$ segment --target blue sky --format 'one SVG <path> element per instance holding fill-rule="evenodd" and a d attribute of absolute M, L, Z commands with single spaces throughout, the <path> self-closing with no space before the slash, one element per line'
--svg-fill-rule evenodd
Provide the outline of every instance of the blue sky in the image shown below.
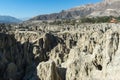
<path fill-rule="evenodd" d="M 42 14 L 47 14 L 56 12 L 60 12 L 61 10 L 65 10 L 73 7 L 78 6 L 85 4 L 92 3 L 100 2 L 102 0 L 0 0 L 0 15 L 8 15 L 13 16 L 18 18 L 31 17 Z"/>

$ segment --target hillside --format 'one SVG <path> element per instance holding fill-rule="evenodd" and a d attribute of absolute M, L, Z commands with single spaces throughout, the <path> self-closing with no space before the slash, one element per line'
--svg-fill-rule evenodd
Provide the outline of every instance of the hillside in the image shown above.
<path fill-rule="evenodd" d="M 70 10 L 63 10 L 59 13 L 48 14 L 44 15 L 39 15 L 30 19 L 30 20 L 34 21 L 32 20 L 48 20 L 63 19 L 77 19 L 83 17 L 89 17 L 104 16 L 113 16 L 117 17 L 120 16 L 120 4 L 119 6 L 120 0 L 104 0 L 104 1 L 94 4 L 90 4 L 84 5 L 69 9 Z"/>
<path fill-rule="evenodd" d="M 22 21 L 14 17 L 8 16 L 0 16 L 0 23 L 17 23 L 22 22 Z"/>

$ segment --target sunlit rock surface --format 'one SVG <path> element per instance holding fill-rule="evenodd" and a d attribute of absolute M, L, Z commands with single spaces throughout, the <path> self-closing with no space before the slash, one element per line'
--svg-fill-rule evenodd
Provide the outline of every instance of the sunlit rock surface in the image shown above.
<path fill-rule="evenodd" d="M 25 31 L 15 30 L 3 32 L 0 33 L 0 80 L 102 80 L 118 80 L 120 79 L 119 74 L 120 76 L 119 70 L 120 72 L 120 49 L 120 24 L 108 23 L 100 23 L 98 24 L 84 24 L 73 26 L 69 25 L 65 26 L 49 26 L 49 25 L 43 28 L 42 29 L 42 26 L 37 27 L 42 30 L 40 31 Z"/>

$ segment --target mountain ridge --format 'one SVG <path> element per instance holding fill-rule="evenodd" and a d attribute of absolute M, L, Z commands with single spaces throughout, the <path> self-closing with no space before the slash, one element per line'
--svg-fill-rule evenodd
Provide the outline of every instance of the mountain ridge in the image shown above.
<path fill-rule="evenodd" d="M 120 0 L 113 0 L 115 1 L 111 0 L 104 0 L 101 2 L 99 2 L 95 4 L 88 4 L 80 6 L 75 7 L 67 10 L 62 10 L 61 12 L 57 13 L 47 14 L 43 15 L 39 15 L 34 17 L 28 20 L 31 20 L 29 21 L 40 20 L 49 20 L 64 19 L 78 19 L 82 17 L 92 17 L 107 16 L 116 16 L 114 17 L 120 16 L 120 12 L 119 8 L 120 10 L 120 6 L 119 4 Z"/>
<path fill-rule="evenodd" d="M 11 16 L 1 15 L 0 16 L 0 23 L 19 23 L 23 21 L 21 20 Z"/>

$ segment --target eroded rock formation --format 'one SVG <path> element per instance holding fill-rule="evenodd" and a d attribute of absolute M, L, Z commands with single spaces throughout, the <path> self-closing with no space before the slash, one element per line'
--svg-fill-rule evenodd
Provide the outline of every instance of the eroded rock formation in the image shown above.
<path fill-rule="evenodd" d="M 59 77 L 55 63 L 52 61 L 48 61 L 46 62 L 42 62 L 38 65 L 37 70 L 38 72 L 37 73 L 40 79 L 41 80 L 61 80 L 61 78 Z"/>
<path fill-rule="evenodd" d="M 98 24 L 83 24 L 76 26 L 67 26 L 67 29 L 65 26 L 61 26 L 50 28 L 47 25 L 43 30 L 48 32 L 38 31 L 9 31 L 5 33 L 0 33 L 0 79 L 3 80 L 102 80 L 111 80 L 109 79 L 115 80 L 119 80 L 120 62 L 119 63 L 120 57 L 120 38 L 119 40 L 120 34 L 120 26 L 119 24 L 109 23 L 102 23 Z M 39 28 L 42 30 L 41 25 Z"/>

